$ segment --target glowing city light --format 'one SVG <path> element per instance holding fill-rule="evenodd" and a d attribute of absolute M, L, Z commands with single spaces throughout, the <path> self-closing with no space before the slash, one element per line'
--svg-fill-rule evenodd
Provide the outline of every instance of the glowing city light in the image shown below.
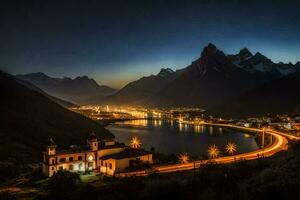
<path fill-rule="evenodd" d="M 230 154 L 233 154 L 237 152 L 237 148 L 236 144 L 229 142 L 226 146 L 226 152 Z"/>
<path fill-rule="evenodd" d="M 210 158 L 215 158 L 219 157 L 220 153 L 220 152 L 217 146 L 214 144 L 215 145 L 211 145 L 208 149 L 208 154 Z"/>
<path fill-rule="evenodd" d="M 93 160 L 93 156 L 91 154 L 88 158 L 89 161 L 92 161 Z"/>
<path fill-rule="evenodd" d="M 135 148 L 136 149 L 140 147 L 142 143 L 141 142 L 139 139 L 140 138 L 134 137 L 131 139 L 130 146 L 131 148 Z"/>
<path fill-rule="evenodd" d="M 188 163 L 189 159 L 189 157 L 187 153 L 183 153 L 179 155 L 179 162 L 182 163 Z"/>

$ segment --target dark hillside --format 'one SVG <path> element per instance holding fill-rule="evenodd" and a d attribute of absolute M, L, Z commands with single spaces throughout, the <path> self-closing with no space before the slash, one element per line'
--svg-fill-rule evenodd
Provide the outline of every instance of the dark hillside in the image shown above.
<path fill-rule="evenodd" d="M 0 90 L 1 94 L 0 109 L 0 119 L 1 123 L 0 128 L 0 161 L 9 161 L 20 164 L 41 161 L 41 156 L 46 144 L 48 143 L 50 137 L 52 137 L 59 146 L 67 146 L 71 144 L 81 144 L 85 143 L 87 138 L 91 131 L 95 131 L 100 137 L 105 138 L 113 137 L 113 135 L 99 124 L 78 114 L 70 111 L 55 103 L 54 102 L 38 92 L 30 89 L 19 83 L 11 76 L 0 71 Z"/>
<path fill-rule="evenodd" d="M 208 111 L 208 113 L 215 115 L 227 117 L 233 117 L 237 118 L 270 114 L 279 114 L 292 113 L 299 112 L 300 98 L 299 92 L 300 92 L 299 84 L 300 82 L 300 72 L 298 71 L 294 73 L 264 84 L 261 86 L 244 93 L 238 97 L 233 99 L 229 101 L 225 101 L 220 105 Z"/>

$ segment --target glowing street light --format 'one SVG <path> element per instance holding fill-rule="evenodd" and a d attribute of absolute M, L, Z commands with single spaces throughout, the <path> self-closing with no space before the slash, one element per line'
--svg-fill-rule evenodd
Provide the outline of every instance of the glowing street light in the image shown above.
<path fill-rule="evenodd" d="M 237 148 L 236 144 L 229 142 L 226 146 L 226 152 L 230 154 L 233 154 L 237 152 Z"/>
<path fill-rule="evenodd" d="M 179 155 L 179 159 L 180 163 L 184 163 L 182 164 L 187 163 L 188 163 L 189 159 L 189 157 L 187 153 L 183 153 Z"/>
<path fill-rule="evenodd" d="M 140 138 L 134 137 L 131 139 L 130 146 L 132 148 L 138 149 L 141 145 L 142 144 L 140 140 L 138 139 Z"/>
<path fill-rule="evenodd" d="M 217 146 L 214 144 L 215 145 L 211 145 L 208 149 L 208 153 L 209 157 L 213 159 L 214 158 L 215 158 L 219 157 L 220 153 L 220 152 Z"/>

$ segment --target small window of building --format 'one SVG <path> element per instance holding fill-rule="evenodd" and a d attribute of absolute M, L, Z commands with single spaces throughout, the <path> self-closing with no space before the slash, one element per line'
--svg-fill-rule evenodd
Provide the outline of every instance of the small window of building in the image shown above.
<path fill-rule="evenodd" d="M 82 163 L 80 163 L 79 166 L 79 170 L 83 169 L 82 168 Z"/>
<path fill-rule="evenodd" d="M 101 166 L 104 166 L 104 162 L 102 160 L 101 162 Z"/>
<path fill-rule="evenodd" d="M 78 160 L 82 160 L 82 156 L 78 156 Z"/>
<path fill-rule="evenodd" d="M 93 167 L 93 162 L 88 162 L 88 167 Z"/>
<path fill-rule="evenodd" d="M 113 164 L 109 163 L 109 168 L 112 169 L 112 165 Z"/>
<path fill-rule="evenodd" d="M 69 165 L 69 170 L 73 170 L 73 165 L 71 165 L 73 164 Z"/>
<path fill-rule="evenodd" d="M 60 157 L 59 162 L 66 162 L 66 158 L 61 158 Z"/>
<path fill-rule="evenodd" d="M 51 159 L 50 162 L 51 164 L 55 164 L 55 159 Z"/>
<path fill-rule="evenodd" d="M 51 167 L 52 172 L 54 169 L 54 167 Z"/>
<path fill-rule="evenodd" d="M 69 161 L 72 162 L 73 161 L 73 157 L 69 157 Z"/>
<path fill-rule="evenodd" d="M 107 163 L 105 161 L 105 167 L 107 167 Z"/>
<path fill-rule="evenodd" d="M 61 166 L 60 165 L 59 170 L 63 170 L 63 167 Z"/>

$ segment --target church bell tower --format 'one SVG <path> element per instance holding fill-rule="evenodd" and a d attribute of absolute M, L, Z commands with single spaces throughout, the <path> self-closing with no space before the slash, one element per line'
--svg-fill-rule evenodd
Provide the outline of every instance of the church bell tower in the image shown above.
<path fill-rule="evenodd" d="M 98 142 L 97 137 L 93 131 L 89 138 L 87 142 L 88 142 L 88 146 L 89 146 L 91 150 L 95 151 L 98 150 Z"/>
<path fill-rule="evenodd" d="M 48 145 L 47 144 L 46 154 L 49 155 L 55 155 L 56 153 L 56 145 L 53 140 L 52 138 L 51 138 Z"/>

